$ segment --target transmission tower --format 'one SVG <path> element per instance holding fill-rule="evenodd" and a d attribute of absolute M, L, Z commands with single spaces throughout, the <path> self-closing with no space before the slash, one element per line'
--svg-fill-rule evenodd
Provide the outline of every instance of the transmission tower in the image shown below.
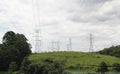
<path fill-rule="evenodd" d="M 55 51 L 59 51 L 60 49 L 60 42 L 58 41 L 52 41 L 51 44 L 51 50 Z"/>
<path fill-rule="evenodd" d="M 40 53 L 41 47 L 41 41 L 40 36 L 41 38 L 39 29 L 36 29 L 35 42 L 35 53 Z"/>
<path fill-rule="evenodd" d="M 54 43 L 56 42 L 52 41 L 51 44 L 51 50 L 55 51 L 54 50 Z"/>
<path fill-rule="evenodd" d="M 69 38 L 69 43 L 67 45 L 67 51 L 71 51 L 72 49 L 72 40 L 73 39 Z"/>
<path fill-rule="evenodd" d="M 67 44 L 67 51 L 69 51 L 69 44 Z"/>
<path fill-rule="evenodd" d="M 69 39 L 70 45 L 70 52 L 72 49 L 72 39 L 71 38 Z"/>
<path fill-rule="evenodd" d="M 89 41 L 90 40 L 89 52 L 94 52 L 93 47 L 93 34 L 90 33 L 89 35 L 90 35 Z"/>
<path fill-rule="evenodd" d="M 37 0 L 32 0 L 32 8 L 33 6 L 32 10 L 33 8 L 33 13 L 35 25 L 35 53 L 40 53 L 40 51 L 42 51 L 41 45 L 42 47 L 41 39 L 42 33 L 41 35 L 41 30 L 39 26 L 40 26 L 40 17 L 39 13 L 40 15 L 39 8 Z"/>
<path fill-rule="evenodd" d="M 61 42 L 57 41 L 57 51 L 60 51 L 60 43 Z"/>

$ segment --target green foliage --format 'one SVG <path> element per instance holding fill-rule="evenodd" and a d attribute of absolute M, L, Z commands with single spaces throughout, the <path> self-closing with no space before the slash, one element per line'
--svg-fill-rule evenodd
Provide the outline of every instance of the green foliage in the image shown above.
<path fill-rule="evenodd" d="M 106 63 L 105 62 L 101 62 L 99 68 L 98 67 L 97 72 L 100 72 L 102 74 L 106 74 L 104 73 L 108 71 L 108 67 Z"/>
<path fill-rule="evenodd" d="M 31 52 L 30 47 L 31 49 L 31 45 L 28 43 L 26 42 L 28 41 L 24 35 L 22 34 L 16 34 L 16 40 L 14 46 L 15 44 L 15 47 L 19 50 L 22 55 L 21 56 L 22 58 L 29 55 Z"/>
<path fill-rule="evenodd" d="M 118 63 L 114 63 L 113 66 L 113 70 L 116 72 L 120 72 L 120 64 Z"/>
<path fill-rule="evenodd" d="M 99 53 L 107 55 L 109 55 L 113 56 L 118 57 L 120 58 L 120 45 L 116 46 L 113 46 L 109 48 L 105 48 L 104 50 L 100 51 L 99 52 Z"/>
<path fill-rule="evenodd" d="M 8 72 L 0 72 L 0 74 L 8 74 Z"/>
<path fill-rule="evenodd" d="M 21 74 L 17 71 L 15 72 L 11 73 L 13 74 Z"/>
<path fill-rule="evenodd" d="M 18 68 L 16 62 L 11 62 L 9 66 L 9 74 L 13 74 L 12 73 L 18 70 Z"/>
<path fill-rule="evenodd" d="M 30 66 L 28 60 L 24 61 L 24 65 L 21 67 L 25 69 L 21 69 L 24 74 L 69 74 L 69 72 L 65 72 L 64 65 L 64 63 L 62 62 L 55 61 L 51 59 L 45 59 L 40 63 L 42 64 L 37 64 L 31 63 Z M 26 68 L 25 66 L 26 64 Z"/>
<path fill-rule="evenodd" d="M 3 41 L 2 39 L 3 44 L 8 45 L 13 45 L 15 43 L 15 39 L 16 37 L 14 32 L 10 31 L 6 33 L 5 34 L 3 37 Z"/>
<path fill-rule="evenodd" d="M 27 74 L 27 72 L 28 68 L 31 63 L 28 59 L 29 58 L 25 57 L 22 63 L 20 70 L 21 73 Z"/>
<path fill-rule="evenodd" d="M 70 70 L 77 70 L 84 69 L 82 68 L 84 67 L 79 64 L 74 65 L 76 66 L 71 66 L 67 68 Z"/>
<path fill-rule="evenodd" d="M 0 70 L 7 70 L 9 66 L 10 62 L 14 61 L 18 63 L 19 62 L 19 55 L 20 55 L 19 51 L 18 50 L 16 50 L 16 48 L 13 45 L 9 45 L 9 46 L 8 45 L 3 45 L 2 50 L 0 51 Z M 18 62 L 17 62 L 18 61 Z"/>
<path fill-rule="evenodd" d="M 20 67 L 22 60 L 23 62 L 24 57 L 29 55 L 31 52 L 30 48 L 31 50 L 30 44 L 26 41 L 28 41 L 26 37 L 22 34 L 17 34 L 11 31 L 8 31 L 3 37 L 3 38 L 2 42 L 4 43 L 0 44 L 0 70 L 4 71 L 8 70 L 8 69 L 10 62 L 15 61 L 18 66 L 19 67 Z"/>

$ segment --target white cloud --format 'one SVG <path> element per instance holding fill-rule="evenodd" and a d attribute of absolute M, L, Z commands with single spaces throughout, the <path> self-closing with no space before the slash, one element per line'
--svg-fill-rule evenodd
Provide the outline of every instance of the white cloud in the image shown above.
<path fill-rule="evenodd" d="M 66 49 L 66 45 L 69 37 L 73 38 L 73 48 L 74 50 L 83 51 L 88 51 L 89 45 L 89 34 L 87 33 L 93 33 L 94 35 L 94 49 L 96 50 L 100 50 L 104 48 L 104 47 L 108 47 L 112 45 L 116 45 L 120 43 L 119 38 L 120 34 L 119 30 L 120 26 L 119 27 L 120 5 L 120 1 L 118 0 L 33 0 L 33 4 L 32 5 L 32 0 L 10 0 L 12 1 L 6 0 L 2 1 L 0 1 L 0 39 L 1 39 L 4 33 L 9 30 L 12 30 L 16 32 L 25 34 L 33 46 L 34 47 L 33 43 L 34 39 L 35 21 L 37 21 L 36 23 L 38 24 L 42 31 L 42 42 L 44 43 L 43 48 L 45 52 L 48 47 L 49 47 L 49 42 L 53 40 L 60 40 L 61 42 L 61 48 L 62 50 Z M 38 11 L 39 13 L 40 25 L 38 21 L 33 19 L 38 19 Z"/>

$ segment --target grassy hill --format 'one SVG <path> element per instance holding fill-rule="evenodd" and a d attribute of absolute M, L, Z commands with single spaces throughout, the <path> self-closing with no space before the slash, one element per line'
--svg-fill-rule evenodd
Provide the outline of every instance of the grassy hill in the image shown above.
<path fill-rule="evenodd" d="M 78 64 L 85 66 L 89 66 L 94 65 L 92 66 L 97 66 L 103 61 L 107 63 L 108 65 L 112 65 L 114 63 L 120 63 L 120 59 L 115 57 L 98 54 L 92 53 L 77 52 L 50 52 L 48 53 L 43 53 L 37 54 L 33 54 L 29 56 L 29 60 L 33 62 L 34 63 L 41 63 L 41 60 L 48 58 L 50 58 L 55 60 L 60 61 L 66 60 L 66 65 L 67 67 L 79 65 Z"/>

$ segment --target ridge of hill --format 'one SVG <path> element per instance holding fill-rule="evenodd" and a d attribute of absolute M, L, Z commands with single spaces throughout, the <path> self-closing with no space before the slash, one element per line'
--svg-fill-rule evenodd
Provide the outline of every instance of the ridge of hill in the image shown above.
<path fill-rule="evenodd" d="M 72 52 L 51 52 L 45 53 L 33 54 L 28 57 L 31 62 L 34 63 L 41 63 L 42 60 L 45 59 L 49 58 L 54 60 L 61 61 L 65 60 L 66 62 L 66 67 L 71 67 L 72 66 L 73 67 L 79 64 L 79 65 L 86 66 L 97 66 L 102 62 L 104 61 L 105 62 L 110 66 L 115 63 L 120 63 L 120 58 L 115 57 L 111 56 L 104 55 L 93 53 L 78 52 L 74 52 L 70 51 Z"/>

